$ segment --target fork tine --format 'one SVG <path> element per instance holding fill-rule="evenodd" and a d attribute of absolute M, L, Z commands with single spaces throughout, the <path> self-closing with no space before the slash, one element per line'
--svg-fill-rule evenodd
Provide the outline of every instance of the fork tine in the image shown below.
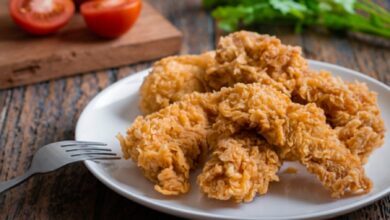
<path fill-rule="evenodd" d="M 63 142 L 59 142 L 62 148 L 63 147 L 77 146 L 79 147 L 96 146 L 107 146 L 107 144 L 105 143 L 99 142 L 95 142 L 79 141 L 61 141 Z"/>
<path fill-rule="evenodd" d="M 96 156 L 101 155 L 111 156 L 115 156 L 118 154 L 114 153 L 110 153 L 96 152 L 91 152 L 89 153 L 78 153 L 70 155 L 71 157 L 84 156 L 91 156 L 98 155 Z"/>
<path fill-rule="evenodd" d="M 90 160 L 94 161 L 99 160 L 118 160 L 122 158 L 120 157 L 116 156 L 118 157 L 98 157 L 91 159 L 87 159 Z"/>
<path fill-rule="evenodd" d="M 90 157 L 81 157 L 77 159 L 84 160 L 89 160 L 93 161 L 98 160 L 118 160 L 122 158 L 118 156 L 94 156 Z"/>
<path fill-rule="evenodd" d="M 67 149 L 64 151 L 69 152 L 78 152 L 76 151 L 86 152 L 99 151 L 110 152 L 113 150 L 110 148 L 75 148 L 73 149 Z"/>

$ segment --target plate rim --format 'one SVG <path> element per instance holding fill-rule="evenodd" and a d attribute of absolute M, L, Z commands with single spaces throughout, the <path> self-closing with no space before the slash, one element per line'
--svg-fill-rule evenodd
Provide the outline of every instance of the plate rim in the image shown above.
<path fill-rule="evenodd" d="M 218 214 L 214 214 L 203 211 L 189 210 L 175 207 L 170 205 L 162 204 L 157 201 L 153 201 L 146 197 L 141 195 L 137 195 L 127 191 L 117 184 L 111 181 L 110 178 L 101 175 L 99 169 L 94 168 L 94 162 L 90 161 L 83 161 L 88 170 L 100 181 L 110 189 L 124 197 L 140 204 L 155 210 L 174 215 L 184 217 L 190 217 L 214 219 L 236 219 L 236 217 Z M 384 190 L 359 201 L 336 208 L 326 210 L 315 213 L 301 214 L 282 218 L 270 217 L 265 218 L 247 217 L 246 218 L 240 217 L 242 219 L 267 219 L 271 220 L 282 219 L 308 219 L 329 217 L 333 217 L 353 211 L 373 203 L 389 194 L 390 194 L 390 183 L 389 186 Z M 79 136 L 80 122 L 89 108 L 102 96 L 107 93 L 120 84 L 124 83 L 132 77 L 139 74 L 143 74 L 146 72 L 150 72 L 151 68 L 147 68 L 137 72 L 117 81 L 104 89 L 91 99 L 87 105 L 84 108 L 77 121 L 75 131 L 75 139 L 80 140 Z M 333 69 L 337 69 L 344 72 L 348 72 L 355 76 L 359 76 L 370 82 L 379 86 L 390 92 L 390 86 L 376 79 L 357 71 L 344 67 L 338 65 L 325 62 L 308 59 L 308 64 L 318 66 L 322 69 L 332 68 Z"/>

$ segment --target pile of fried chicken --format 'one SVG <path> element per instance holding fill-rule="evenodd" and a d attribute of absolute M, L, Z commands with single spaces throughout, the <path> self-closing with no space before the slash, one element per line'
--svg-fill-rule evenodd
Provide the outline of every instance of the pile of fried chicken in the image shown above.
<path fill-rule="evenodd" d="M 372 183 L 365 173 L 363 166 L 372 152 L 383 144 L 385 129 L 377 103 L 376 94 L 368 89 L 365 84 L 357 82 L 345 82 L 325 71 L 317 72 L 309 69 L 307 62 L 302 56 L 300 48 L 282 44 L 276 37 L 241 31 L 221 38 L 216 50 L 199 55 L 185 55 L 165 58 L 156 63 L 142 85 L 140 106 L 145 116 L 137 117 L 125 135 L 118 135 L 125 159 L 130 158 L 142 169 L 145 176 L 155 184 L 155 190 L 165 195 L 177 195 L 186 193 L 190 190 L 189 173 L 200 166 L 204 167 L 197 179 L 201 191 L 211 198 L 239 202 L 251 202 L 257 194 L 261 195 L 267 192 L 270 182 L 279 180 L 277 173 L 283 161 L 297 161 L 307 168 L 330 191 L 332 196 L 337 198 L 347 194 L 359 194 L 369 192 L 372 187 Z"/>

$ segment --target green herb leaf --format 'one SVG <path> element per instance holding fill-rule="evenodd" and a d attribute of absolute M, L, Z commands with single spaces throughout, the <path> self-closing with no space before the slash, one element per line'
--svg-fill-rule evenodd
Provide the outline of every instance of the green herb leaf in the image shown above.
<path fill-rule="evenodd" d="M 280 11 L 284 14 L 287 14 L 292 12 L 295 11 L 305 12 L 307 9 L 305 5 L 303 4 L 298 3 L 292 0 L 269 0 L 270 4 L 276 9 Z"/>
<path fill-rule="evenodd" d="M 233 31 L 242 25 L 249 26 L 260 24 L 290 24 L 295 26 L 296 32 L 300 32 L 306 26 L 323 26 L 330 29 L 346 31 L 362 32 L 390 38 L 390 12 L 369 0 L 203 0 L 204 7 L 213 9 L 212 15 L 219 21 L 219 27 L 226 31 Z"/>

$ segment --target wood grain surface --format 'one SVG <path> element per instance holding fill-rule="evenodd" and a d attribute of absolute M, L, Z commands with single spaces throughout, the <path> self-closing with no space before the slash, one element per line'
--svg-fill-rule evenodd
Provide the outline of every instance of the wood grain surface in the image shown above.
<path fill-rule="evenodd" d="M 91 99 L 100 91 L 117 80 L 150 66 L 150 62 L 116 69 L 112 69 L 58 80 L 54 80 L 38 84 L 0 91 L 0 180 L 6 180 L 22 174 L 28 167 L 34 151 L 47 143 L 67 139 L 73 139 L 75 124 L 82 110 Z M 142 219 L 175 218 L 175 217 L 152 210 L 124 198 L 113 192 L 93 177 L 82 164 L 76 164 L 50 174 L 35 176 L 18 187 L 0 195 L 0 219 Z M 292 28 L 282 27 L 263 27 L 256 30 L 262 33 L 269 33 L 277 35 L 286 43 L 302 46 L 306 57 L 341 65 L 359 71 L 376 78 L 390 86 L 390 48 L 386 43 L 353 35 L 340 35 L 330 34 L 322 30 L 310 29 L 299 35 L 294 34 Z M 154 0 L 149 2 L 157 8 L 177 27 L 183 32 L 183 45 L 181 53 L 199 53 L 213 48 L 220 34 L 208 13 L 201 8 L 199 0 Z M 335 218 L 339 220 L 390 219 L 390 195 L 368 206 L 354 212 Z"/>
<path fill-rule="evenodd" d="M 22 31 L 14 23 L 8 14 L 6 1 L 2 0 L 0 3 L 0 51 L 4 51 L 0 55 L 0 89 L 14 87 L 82 73 L 89 71 L 121 66 L 163 57 L 177 53 L 180 49 L 181 45 L 181 33 L 171 24 L 157 11 L 145 2 L 142 7 L 142 11 L 137 21 L 132 29 L 119 38 L 114 40 L 103 39 L 88 31 L 81 15 L 77 13 L 69 22 L 65 27 L 55 34 L 41 37 L 34 37 Z"/>

